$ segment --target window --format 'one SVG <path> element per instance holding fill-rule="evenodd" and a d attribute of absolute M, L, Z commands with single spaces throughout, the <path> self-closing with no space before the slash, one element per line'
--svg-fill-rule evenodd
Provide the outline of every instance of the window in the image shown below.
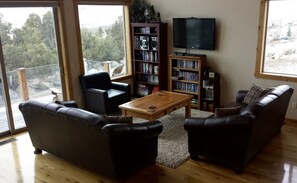
<path fill-rule="evenodd" d="M 127 33 L 125 27 L 125 9 L 124 5 L 96 5 L 78 4 L 78 14 L 80 30 L 81 40 L 82 55 L 83 59 L 84 70 L 85 74 L 94 73 L 104 71 L 108 72 L 112 78 L 126 75 L 128 73 L 127 54 L 126 42 Z"/>
<path fill-rule="evenodd" d="M 22 115 L 17 106 L 22 102 L 29 99 L 54 101 L 52 99 L 63 99 L 64 89 L 64 74 L 61 69 L 63 60 L 62 58 L 63 50 L 60 43 L 62 43 L 60 31 L 62 27 L 58 24 L 59 20 L 58 15 L 60 11 L 60 5 L 58 0 L 49 0 L 45 1 L 0 1 L 0 69 L 0 106 L 1 110 L 0 119 L 0 135 L 24 130 L 26 126 Z"/>
<path fill-rule="evenodd" d="M 259 28 L 257 56 L 256 69 L 255 75 L 257 77 L 280 80 L 291 81 L 297 81 L 297 16 L 296 12 L 297 2 L 296 0 L 261 0 Z"/>

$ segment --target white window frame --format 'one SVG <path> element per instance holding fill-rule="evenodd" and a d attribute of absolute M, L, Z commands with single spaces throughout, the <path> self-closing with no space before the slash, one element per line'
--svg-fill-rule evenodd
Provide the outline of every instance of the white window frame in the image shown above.
<path fill-rule="evenodd" d="M 265 52 L 265 48 L 266 36 L 268 17 L 269 5 L 269 1 L 273 1 L 271 0 L 261 0 L 260 3 L 260 15 L 259 20 L 258 35 L 257 52 L 255 70 L 255 77 L 260 78 L 276 80 L 287 81 L 293 82 L 297 82 L 297 76 L 282 74 L 272 73 L 268 73 L 263 71 Z"/>

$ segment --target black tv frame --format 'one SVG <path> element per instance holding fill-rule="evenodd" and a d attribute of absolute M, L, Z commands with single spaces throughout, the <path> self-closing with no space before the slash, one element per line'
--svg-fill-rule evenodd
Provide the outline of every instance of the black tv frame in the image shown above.
<path fill-rule="evenodd" d="M 215 50 L 216 40 L 216 19 L 214 18 L 195 18 L 191 17 L 193 18 L 173 18 L 173 47 L 176 48 L 194 49 L 205 50 Z M 199 35 L 198 33 L 195 29 L 199 31 Z M 193 39 L 197 39 L 195 40 L 193 42 Z"/>

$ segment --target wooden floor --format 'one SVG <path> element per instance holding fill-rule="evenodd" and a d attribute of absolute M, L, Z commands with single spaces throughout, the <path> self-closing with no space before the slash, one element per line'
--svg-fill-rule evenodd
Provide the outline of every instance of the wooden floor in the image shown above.
<path fill-rule="evenodd" d="M 133 183 L 189 183 L 197 182 L 202 183 L 208 182 L 213 183 L 219 182 L 238 183 L 244 182 L 261 183 L 292 183 L 297 182 L 297 122 L 288 120 L 282 128 L 282 132 L 275 137 L 255 158 L 248 166 L 243 174 L 238 175 L 230 170 L 205 162 L 188 160 L 182 165 L 175 169 L 169 168 L 158 164 L 152 165 L 136 173 L 122 182 Z M 35 155 L 27 132 L 13 136 L 16 140 L 0 146 L 0 183 L 19 183 L 23 182 L 30 183 L 46 182 L 55 183 L 93 183 L 114 182 L 88 171 L 72 165 L 54 156 L 47 153 L 40 155 Z M 7 138 L 0 140 L 1 142 Z"/>

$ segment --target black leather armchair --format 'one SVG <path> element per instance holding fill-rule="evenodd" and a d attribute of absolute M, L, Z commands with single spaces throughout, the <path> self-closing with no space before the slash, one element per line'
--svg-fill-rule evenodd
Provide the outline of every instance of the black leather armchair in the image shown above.
<path fill-rule="evenodd" d="M 125 83 L 115 82 L 111 81 L 109 74 L 106 72 L 101 72 L 99 73 L 84 75 L 80 76 L 81 87 L 82 87 L 85 99 L 85 103 L 86 109 L 92 112 L 102 114 L 107 114 L 118 110 L 118 105 L 131 101 L 131 89 L 129 84 Z"/>
<path fill-rule="evenodd" d="M 242 173 L 245 167 L 256 155 L 276 134 L 280 132 L 283 124 L 290 99 L 293 93 L 293 89 L 287 85 L 283 85 L 276 87 L 260 98 L 248 104 L 241 103 L 248 91 L 240 90 L 236 96 L 236 101 L 227 106 L 241 106 L 240 114 L 234 115 L 220 117 L 196 118 L 188 118 L 185 122 L 184 127 L 188 134 L 188 140 L 189 152 L 192 159 L 197 160 L 208 160 L 225 166 L 232 169 L 237 173 Z"/>

